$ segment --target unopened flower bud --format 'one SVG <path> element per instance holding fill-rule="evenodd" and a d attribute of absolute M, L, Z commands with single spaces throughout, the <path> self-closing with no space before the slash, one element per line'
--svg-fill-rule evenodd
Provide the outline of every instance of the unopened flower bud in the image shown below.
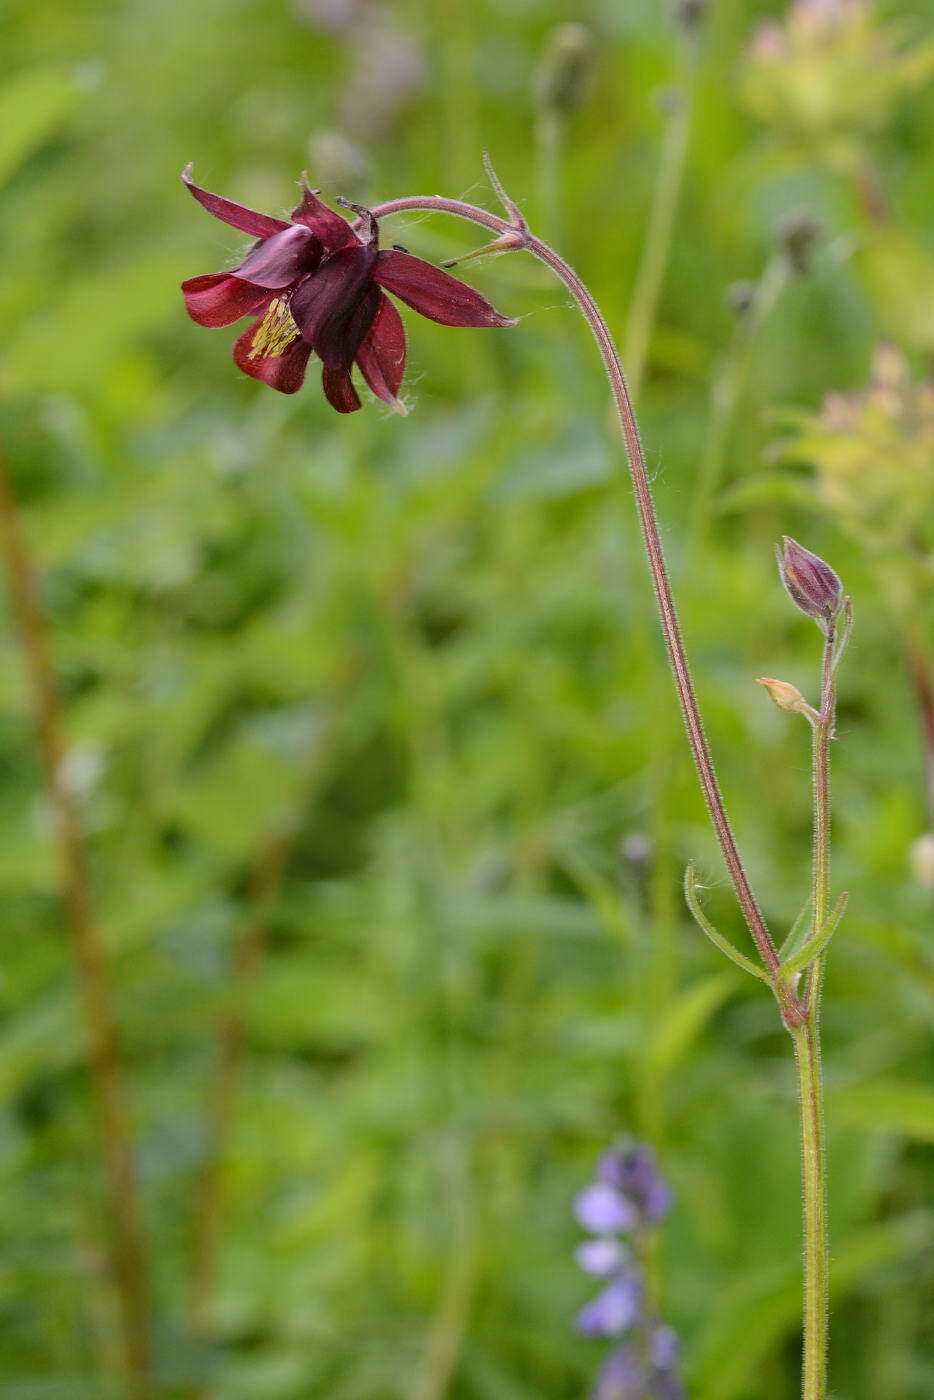
<path fill-rule="evenodd" d="M 816 620 L 825 633 L 842 604 L 842 587 L 840 579 L 829 565 L 789 537 L 784 536 L 782 547 L 776 551 L 782 581 L 793 603 L 803 612 Z"/>
<path fill-rule="evenodd" d="M 762 677 L 757 679 L 757 683 L 765 688 L 775 704 L 780 710 L 790 713 L 813 713 L 812 707 L 807 702 L 799 690 L 793 684 L 774 678 Z"/>
<path fill-rule="evenodd" d="M 534 79 L 534 95 L 539 106 L 545 110 L 566 115 L 578 108 L 585 97 L 592 69 L 593 47 L 590 33 L 582 24 L 566 23 L 558 26 L 552 31 Z"/>
<path fill-rule="evenodd" d="M 776 242 L 782 250 L 792 270 L 799 275 L 804 275 L 810 270 L 814 251 L 821 232 L 821 224 L 817 217 L 806 207 L 789 211 L 780 219 L 775 232 Z"/>

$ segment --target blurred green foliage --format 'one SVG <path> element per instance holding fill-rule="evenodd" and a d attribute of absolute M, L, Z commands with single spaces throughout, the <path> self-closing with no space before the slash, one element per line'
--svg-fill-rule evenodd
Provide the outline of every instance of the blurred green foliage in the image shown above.
<path fill-rule="evenodd" d="M 411 316 L 407 421 L 370 402 L 351 420 L 331 413 L 315 382 L 290 400 L 242 377 L 228 358 L 234 331 L 205 332 L 186 319 L 176 284 L 236 258 L 239 236 L 199 212 L 177 180 L 188 159 L 201 183 L 269 213 L 289 209 L 298 172 L 357 200 L 436 192 L 492 200 L 479 175 L 483 145 L 535 227 L 557 188 L 561 243 L 623 337 L 667 116 L 658 94 L 685 81 L 684 51 L 666 5 L 590 3 L 338 0 L 9 1 L 2 16 L 0 433 L 42 590 L 66 711 L 68 780 L 79 804 L 129 1080 L 152 1278 L 159 1397 L 180 1397 L 207 1380 L 223 1400 L 553 1400 L 585 1394 L 600 1352 L 571 1328 L 588 1286 L 574 1265 L 570 1202 L 603 1145 L 622 1129 L 650 1138 L 678 1195 L 655 1268 L 665 1313 L 681 1332 L 695 1400 L 778 1400 L 795 1392 L 799 1289 L 798 1148 L 790 1048 L 764 989 L 721 965 L 682 909 L 680 874 L 692 857 L 715 885 L 710 907 L 742 939 L 678 725 L 634 521 L 607 489 L 619 453 L 593 348 L 544 271 L 514 255 L 464 270 L 520 326 L 506 334 L 446 330 Z M 883 556 L 812 495 L 806 443 L 800 467 L 775 469 L 776 415 L 865 390 L 878 340 L 890 337 L 921 379 L 930 349 L 934 178 L 929 1 L 859 10 L 859 45 L 824 35 L 839 59 L 795 72 L 784 25 L 847 23 L 858 6 L 712 1 L 696 43 L 695 99 L 686 170 L 639 409 L 709 732 L 753 879 L 774 927 L 789 926 L 806 894 L 809 827 L 806 732 L 753 685 L 765 673 L 815 692 L 818 639 L 779 589 L 771 542 L 789 532 L 832 562 L 852 595 L 857 619 L 835 744 L 835 886 L 852 894 L 830 961 L 825 1012 L 830 1119 L 835 1394 L 920 1400 L 933 1392 L 931 892 L 912 873 L 908 852 L 927 827 L 920 724 Z M 10 616 L 0 635 L 2 1018 L 0 1025 L 0 1400 L 121 1396 L 115 1302 L 103 1272 L 99 1154 L 25 671 Z M 726 288 L 763 273 L 779 219 L 806 205 L 824 229 L 808 273 L 790 278 L 745 355 L 712 530 L 699 555 L 685 555 L 698 460 L 734 331 Z M 188 1294 L 219 1016 L 242 1004 L 247 1034 L 218 1211 L 221 1242 L 209 1342 L 189 1339 Z M 572 17 L 593 33 L 593 72 L 547 172 L 536 167 L 534 74 L 553 27 Z M 394 220 L 387 237 L 438 261 L 473 245 L 467 227 L 420 217 Z M 264 935 L 254 975 L 232 977 L 230 952 L 246 928 Z M 929 590 L 907 599 L 916 646 L 932 656 Z M 875 73 L 871 104 L 854 91 L 860 61 Z M 870 437 L 853 457 L 874 472 Z M 787 92 L 809 94 L 806 123 Z"/>

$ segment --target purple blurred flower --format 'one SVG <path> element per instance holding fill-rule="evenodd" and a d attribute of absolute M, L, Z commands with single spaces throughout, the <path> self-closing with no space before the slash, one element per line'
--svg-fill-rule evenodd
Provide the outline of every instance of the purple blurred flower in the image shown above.
<path fill-rule="evenodd" d="M 650 1340 L 650 1355 L 653 1366 L 660 1369 L 670 1369 L 676 1365 L 680 1355 L 680 1344 L 676 1333 L 673 1328 L 663 1325 L 659 1325 L 653 1328 Z"/>
<path fill-rule="evenodd" d="M 658 1369 L 650 1373 L 648 1385 L 648 1394 L 652 1400 L 686 1400 L 686 1392 L 680 1378 L 674 1370 L 669 1369 L 663 1370 Z"/>
<path fill-rule="evenodd" d="M 611 1188 L 626 1200 L 639 1219 L 646 1223 L 655 1224 L 662 1220 L 669 1210 L 672 1200 L 672 1192 L 658 1172 L 655 1156 L 650 1147 L 632 1142 L 624 1142 L 604 1154 L 597 1165 L 600 1182 Z"/>
<path fill-rule="evenodd" d="M 586 1230 L 600 1234 L 610 1234 L 631 1229 L 637 1224 L 638 1217 L 636 1210 L 629 1200 L 610 1184 L 600 1181 L 586 1188 L 575 1197 L 574 1208 L 577 1219 Z"/>
<path fill-rule="evenodd" d="M 608 1354 L 598 1375 L 591 1400 L 643 1400 L 647 1381 L 645 1369 L 634 1346 L 627 1344 L 615 1348 Z"/>
<path fill-rule="evenodd" d="M 627 1332 L 627 1340 L 609 1352 L 598 1375 L 590 1400 L 685 1400 L 685 1393 L 676 1370 L 679 1351 L 677 1335 L 646 1310 L 642 1277 L 633 1261 L 633 1252 L 615 1237 L 626 1230 L 634 1233 L 632 1250 L 640 1252 L 645 1234 L 660 1222 L 671 1206 L 672 1194 L 659 1173 L 654 1153 L 648 1146 L 626 1139 L 601 1156 L 597 1166 L 597 1181 L 578 1194 L 573 1205 L 580 1224 L 597 1236 L 577 1246 L 576 1260 L 587 1273 L 607 1280 L 604 1290 L 577 1315 L 577 1330 L 589 1337 L 617 1337 Z"/>
<path fill-rule="evenodd" d="M 578 1329 L 584 1336 L 603 1337 L 617 1336 L 633 1325 L 639 1316 L 642 1299 L 642 1283 L 634 1273 L 619 1273 L 598 1297 L 579 1312 L 577 1320 Z"/>
<path fill-rule="evenodd" d="M 583 1242 L 575 1252 L 575 1258 L 582 1269 L 586 1272 L 599 1277 L 607 1276 L 628 1263 L 630 1257 L 627 1250 L 615 1239 L 607 1238 L 599 1238 Z"/>

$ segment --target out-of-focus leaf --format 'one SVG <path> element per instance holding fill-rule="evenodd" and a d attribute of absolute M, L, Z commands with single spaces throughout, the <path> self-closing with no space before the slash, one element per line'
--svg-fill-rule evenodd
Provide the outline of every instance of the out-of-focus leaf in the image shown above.
<path fill-rule="evenodd" d="M 934 1088 L 889 1078 L 865 1082 L 835 1091 L 829 1098 L 828 1111 L 835 1126 L 894 1134 L 934 1144 Z"/>
<path fill-rule="evenodd" d="M 122 353 L 126 353 L 142 333 L 176 313 L 177 260 L 167 254 L 149 252 L 119 265 L 74 279 L 70 286 L 26 325 L 9 350 L 8 369 L 13 382 L 35 389 L 82 389 L 99 385 Z"/>
<path fill-rule="evenodd" d="M 22 73 L 6 82 L 0 90 L 0 184 L 4 183 L 41 143 L 64 121 L 82 95 L 72 74 L 62 69 L 41 68 Z"/>
<path fill-rule="evenodd" d="M 819 508 L 820 503 L 810 483 L 785 474 L 763 473 L 739 482 L 724 492 L 718 499 L 717 507 L 719 514 L 730 514 L 765 505 L 788 505 L 804 507 L 813 510 Z"/>
<path fill-rule="evenodd" d="M 689 1390 L 699 1400 L 731 1400 L 745 1393 L 764 1356 L 777 1345 L 782 1336 L 800 1325 L 801 1290 L 800 1267 L 798 1262 L 780 1277 L 740 1279 L 720 1301 L 713 1321 L 698 1345 Z M 836 1247 L 831 1258 L 830 1285 L 832 1300 L 838 1300 L 888 1262 L 925 1251 L 934 1239 L 934 1216 L 921 1212 L 882 1225 L 866 1228 Z"/>
<path fill-rule="evenodd" d="M 674 999 L 652 1035 L 647 1051 L 648 1059 L 658 1075 L 668 1075 L 688 1052 L 711 1018 L 728 997 L 742 985 L 742 980 L 733 971 L 725 971 L 703 979 Z"/>
<path fill-rule="evenodd" d="M 856 256 L 887 332 L 899 343 L 923 351 L 934 349 L 934 321 L 929 310 L 934 303 L 934 258 L 918 240 L 903 230 L 887 227 L 862 245 Z"/>

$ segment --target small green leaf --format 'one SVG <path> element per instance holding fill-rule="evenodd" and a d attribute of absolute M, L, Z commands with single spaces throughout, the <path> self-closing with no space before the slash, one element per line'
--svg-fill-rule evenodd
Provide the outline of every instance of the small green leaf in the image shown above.
<path fill-rule="evenodd" d="M 698 900 L 694 867 L 693 862 L 688 864 L 685 873 L 684 886 L 686 902 L 698 925 L 721 952 L 738 966 L 757 978 L 769 984 L 768 974 L 737 949 L 715 928 L 702 909 Z"/>
<path fill-rule="evenodd" d="M 783 944 L 779 950 L 779 956 L 780 960 L 792 955 L 800 945 L 801 938 L 805 936 L 807 927 L 806 919 L 811 906 L 811 898 L 810 895 L 796 917 Z"/>
<path fill-rule="evenodd" d="M 819 931 L 800 948 L 795 954 L 782 964 L 782 977 L 790 977 L 802 971 L 820 954 L 830 941 L 845 911 L 849 896 L 846 892 L 840 896 L 834 909 Z"/>

